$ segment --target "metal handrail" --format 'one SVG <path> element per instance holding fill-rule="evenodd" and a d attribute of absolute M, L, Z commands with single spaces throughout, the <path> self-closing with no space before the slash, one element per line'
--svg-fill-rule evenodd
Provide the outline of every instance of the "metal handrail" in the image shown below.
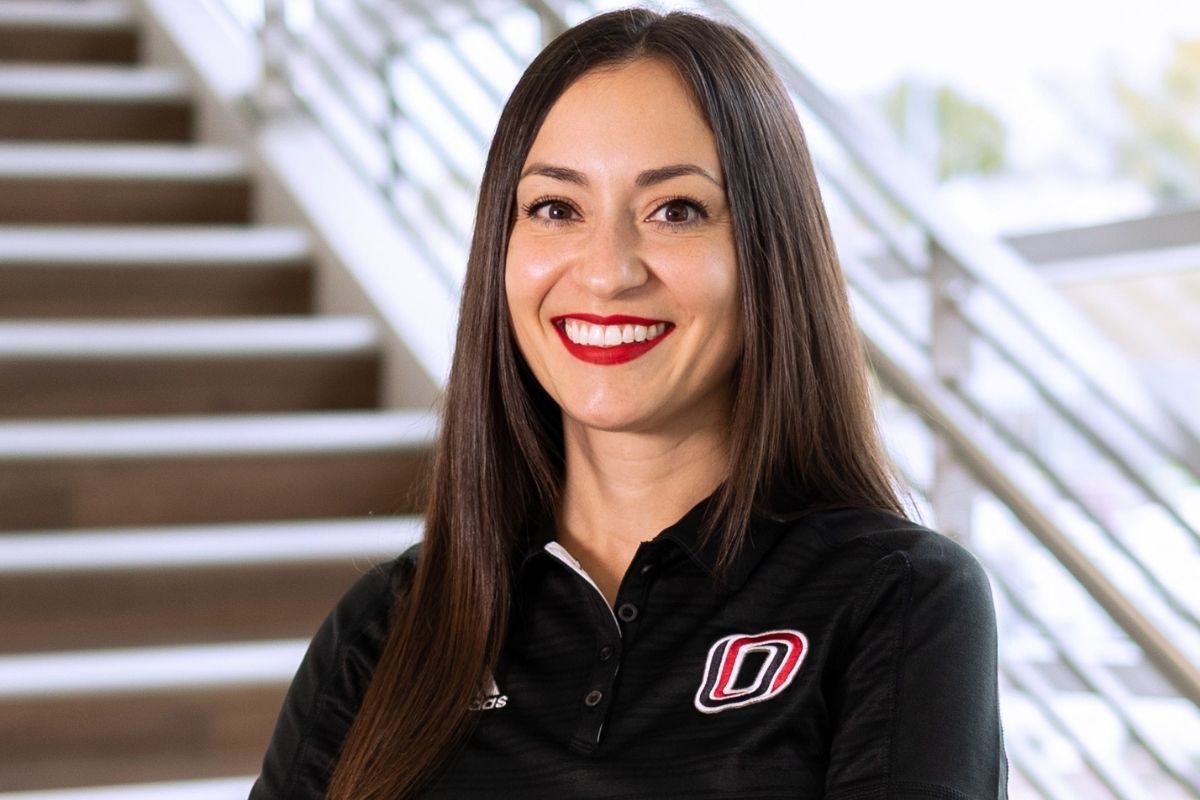
<path fill-rule="evenodd" d="M 972 281 L 987 286 L 1028 329 L 1036 334 L 1062 364 L 1076 372 L 1102 402 L 1111 403 L 1113 409 L 1178 464 L 1185 465 L 1194 474 L 1200 474 L 1200 465 L 1191 463 L 1188 450 L 1175 446 L 1177 440 L 1200 445 L 1194 432 L 1167 407 L 1146 396 L 1143 404 L 1153 409 L 1158 419 L 1147 419 L 1145 414 L 1116 401 L 1119 395 L 1110 382 L 1087 367 L 1087 362 L 1069 354 L 1042 320 L 1027 313 L 1028 297 L 1013 294 L 1012 274 L 1028 271 L 1014 252 L 995 243 L 977 239 L 950 224 L 924 186 L 927 181 L 900 172 L 907 159 L 884 139 L 865 140 L 862 123 L 854 118 L 818 86 L 772 43 L 759 35 L 759 44 L 770 53 L 789 87 L 888 196 L 890 200 L 907 213 Z M 752 32 L 753 26 L 728 0 L 703 0 L 703 5 Z M 1115 364 L 1123 363 L 1115 354 L 1105 353 Z"/>
<path fill-rule="evenodd" d="M 1081 686 L 1104 704 L 1130 735 L 1168 777 L 1190 797 L 1200 798 L 1200 788 L 1186 775 L 1187 767 L 1158 748 L 1151 733 L 1131 710 L 1129 692 L 1104 671 L 1089 664 L 1086 658 L 1079 656 L 1070 641 L 1040 619 L 1011 585 L 1003 569 L 989 568 L 990 581 L 994 591 L 1017 615 L 1049 644 L 1057 660 L 1080 682 Z M 1072 744 L 1096 777 L 1119 798 L 1141 797 L 1128 772 L 1099 754 L 1068 725 L 1053 701 L 1053 693 L 1032 667 L 1007 657 L 1001 649 L 1001 673 L 1037 707 L 1055 730 Z M 890 391 L 914 411 L 923 423 L 945 435 L 948 429 L 946 420 L 961 416 L 952 410 L 937 408 L 937 398 L 923 398 L 902 394 L 886 377 L 893 367 L 890 357 L 872 348 L 872 359 L 883 359 L 883 364 L 876 362 L 876 372 Z M 905 482 L 926 497 L 930 493 L 910 473 L 904 473 Z M 1123 603 L 1123 596 L 1114 586 L 1108 594 Z M 1152 665 L 1156 661 L 1140 641 Z M 1084 564 L 1087 560 L 1080 552 L 1076 561 Z M 1013 509 L 1002 495 L 997 492 L 996 497 Z M 1025 527 L 1036 536 L 1038 532 L 1026 522 Z M 984 554 L 979 554 L 985 566 L 991 566 Z M 923 385 L 918 379 L 911 386 L 919 387 Z M 964 440 L 973 441 L 975 437 L 963 435 Z M 1072 572 L 1073 576 L 1082 583 L 1081 576 Z M 1063 537 L 1065 547 L 1072 547 Z"/>
<path fill-rule="evenodd" d="M 1156 762 L 1161 769 L 1180 785 L 1189 786 L 1184 764 L 1158 750 L 1150 733 L 1128 707 L 1128 692 L 1103 671 L 1087 664 L 1086 660 L 1077 656 L 1068 642 L 1054 633 L 1050 627 L 1036 617 L 1012 587 L 1001 571 L 992 571 L 992 582 L 1006 602 L 1011 606 L 1031 625 L 1052 644 L 1056 656 L 1085 687 L 1104 702 Z M 1200 797 L 1193 786 L 1189 788 L 1194 796 Z"/>
<path fill-rule="evenodd" d="M 377 74 L 384 74 L 388 66 L 386 62 L 376 62 L 366 53 L 359 49 L 340 21 L 322 4 L 314 4 L 315 17 L 323 23 L 327 32 L 337 40 L 343 52 L 362 67 Z M 438 136 L 414 116 L 404 118 L 406 122 L 441 159 L 455 183 L 465 191 L 473 192 L 475 188 L 471 177 L 458 168 L 453 159 L 445 150 Z M 336 82 L 339 77 L 326 59 L 309 49 L 307 56 L 320 66 L 330 82 Z M 367 110 L 354 103 L 353 107 L 367 126 L 378 126 L 381 134 L 387 136 L 386 126 L 371 118 Z M 486 134 L 473 129 L 468 121 L 464 126 L 474 138 L 482 144 L 486 142 Z M 449 97 L 442 96 L 447 108 L 461 115 L 457 106 Z M 419 76 L 428 81 L 428 76 L 419 70 L 415 70 Z M 293 41 L 298 41 L 297 37 L 293 37 Z"/>
<path fill-rule="evenodd" d="M 775 58 L 776 64 L 797 96 L 838 139 L 842 145 L 889 195 L 889 199 L 903 209 L 928 235 L 932 243 L 952 256 L 951 263 L 975 284 L 985 287 L 1007 310 L 1020 320 L 1042 345 L 1081 380 L 1095 398 L 1106 405 L 1161 455 L 1191 472 L 1200 481 L 1200 465 L 1193 464 L 1187 447 L 1178 446 L 1121 402 L 1079 361 L 1070 356 L 1036 318 L 1030 315 L 1005 281 L 996 279 L 992 260 L 1003 265 L 1008 276 L 1027 270 L 1016 255 L 990 243 L 972 240 L 961 230 L 951 229 L 931 198 L 917 188 L 923 181 L 902 180 L 889 164 L 904 162 L 903 156 L 879 141 L 865 142 L 859 131 L 861 127 L 775 47 L 760 40 Z M 1055 397 L 1056 411 L 1069 416 L 1072 427 L 1084 433 L 1092 445 L 1103 451 L 1146 496 L 1161 506 L 1190 537 L 1200 544 L 1200 532 L 1182 517 L 1154 486 L 1128 463 L 1128 457 L 1104 432 L 1070 410 L 1068 404 Z M 884 241 L 898 262 L 917 275 L 921 270 L 904 247 L 900 246 L 872 203 L 847 181 L 824 169 L 822 175 L 834 179 L 842 196 L 884 236 Z M 1009 354 L 1012 363 L 1020 366 L 1021 360 L 1012 355 L 1012 349 L 1001 344 L 1000 334 L 980 323 L 963 304 L 956 304 L 958 313 L 999 351 Z M 1155 411 L 1172 426 L 1170 432 L 1179 441 L 1195 441 L 1195 434 L 1166 406 L 1154 403 Z M 724 0 L 705 0 L 705 5 L 718 9 L 723 15 L 749 28 L 745 19 Z M 1048 398 L 1052 393 L 1044 382 L 1030 377 L 1030 383 Z M 889 162 L 879 152 L 886 148 Z M 1113 355 L 1114 364 L 1123 361 Z"/>
<path fill-rule="evenodd" d="M 1029 490 L 1006 472 L 980 443 L 981 433 L 971 422 L 972 415 L 960 402 L 934 381 L 921 379 L 921 370 L 910 363 L 903 366 L 876 341 L 868 338 L 868 348 L 874 369 L 891 391 L 921 414 L 939 434 L 947 440 L 977 480 L 1005 504 L 1031 533 L 1048 549 L 1109 615 L 1145 652 L 1148 658 L 1178 690 L 1194 704 L 1200 707 L 1200 669 L 1084 554 L 1066 533 L 1034 501 Z"/>
<path fill-rule="evenodd" d="M 452 54 L 464 69 L 491 97 L 498 107 L 503 104 L 505 98 L 502 93 L 496 91 L 484 74 L 478 71 L 473 62 L 465 58 L 459 49 L 453 48 Z M 415 4 L 413 8 L 427 25 L 431 31 L 448 41 L 451 35 L 422 4 Z M 522 66 L 525 62 L 502 37 L 496 37 L 496 43 L 515 66 Z M 467 0 L 465 6 L 474 21 L 480 24 L 486 24 L 486 20 L 478 6 L 473 0 Z"/>
<path fill-rule="evenodd" d="M 1039 795 L 1047 800 L 1079 800 L 1079 793 L 1072 787 L 1067 787 L 1049 767 L 1039 762 L 1042 760 L 1023 740 L 1009 735 L 1005 741 L 1005 749 L 1012 769 L 1022 775 Z"/>
<path fill-rule="evenodd" d="M 1087 500 L 1066 482 L 1051 466 L 1041 454 L 1014 433 L 1006 421 L 991 414 L 984 406 L 955 384 L 946 387 L 978 417 L 987 421 L 1006 445 L 1027 458 L 1041 471 L 1062 497 L 1077 504 L 1086 518 L 1096 526 L 1105 540 L 1121 554 L 1175 614 L 1200 630 L 1200 618 L 1107 526 Z M 1079 415 L 1063 403 L 1030 373 L 1012 351 L 997 345 L 986 330 L 980 328 L 971 318 L 963 318 L 964 323 L 984 342 L 992 346 L 1002 359 L 1020 374 L 1048 405 L 1070 422 L 1081 419 Z M 896 330 L 910 333 L 904 320 L 894 314 L 894 308 L 881 298 L 879 292 L 867 291 L 863 295 L 878 314 Z M 1135 474 L 1135 485 L 1145 487 L 1147 495 L 1164 507 L 1168 516 L 1197 541 L 1194 530 L 1174 507 Z M 844 259 L 848 278 L 856 288 L 865 288 L 870 278 L 861 270 L 856 270 L 854 259 Z M 1112 459 L 1119 461 L 1119 455 L 1106 447 L 1104 441 L 1096 441 L 1089 428 L 1076 428 L 1087 441 Z M 1136 472 L 1122 461 L 1117 467 L 1127 474 Z"/>
<path fill-rule="evenodd" d="M 988 569 L 992 589 L 1020 619 L 1038 633 L 1050 646 L 1059 663 L 1066 667 L 1088 692 L 1103 703 L 1136 742 L 1171 780 L 1191 797 L 1200 797 L 1200 789 L 1186 776 L 1186 766 L 1159 750 L 1150 733 L 1129 707 L 1129 692 L 1103 671 L 1089 664 L 1087 659 L 1076 654 L 1076 648 L 1053 628 L 1042 621 L 1011 585 L 1003 569 L 991 568 L 990 559 L 980 552 L 979 557 Z M 1142 797 L 1128 772 L 1099 753 L 1070 727 L 1055 704 L 1053 692 L 1032 666 L 1006 656 L 1002 648 L 1000 654 L 1000 674 L 1021 691 L 1056 732 L 1071 743 L 1096 778 L 1120 798 Z M 929 496 L 928 488 L 901 467 L 902 475 L 908 485 L 925 497 Z M 1032 766 L 1015 763 L 1014 767 L 1021 769 L 1035 782 L 1047 783 L 1047 776 L 1040 776 Z M 1060 788 L 1050 793 L 1056 796 L 1071 797 L 1077 796 Z M 925 423 L 934 424 L 914 407 Z M 1010 748 L 1010 760 L 1021 757 Z"/>
<path fill-rule="evenodd" d="M 1052 691 L 1041 677 L 1029 665 L 1015 664 L 1002 664 L 1001 671 L 1013 685 L 1035 700 L 1055 730 L 1072 744 L 1095 776 L 1118 798 L 1142 798 L 1145 793 L 1140 790 L 1135 780 L 1119 762 L 1114 762 L 1095 752 L 1087 740 L 1072 729 L 1050 700 Z"/>

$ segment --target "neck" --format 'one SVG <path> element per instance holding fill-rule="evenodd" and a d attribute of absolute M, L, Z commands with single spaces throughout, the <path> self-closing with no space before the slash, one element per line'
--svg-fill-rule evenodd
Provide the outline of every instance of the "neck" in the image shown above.
<path fill-rule="evenodd" d="M 558 519 L 558 540 L 579 560 L 611 602 L 615 599 L 619 584 L 638 546 L 680 519 L 690 509 L 713 492 L 726 477 L 728 466 L 728 429 L 726 425 L 697 428 L 680 435 L 604 432 L 575 425 L 564 419 L 566 477 Z"/>

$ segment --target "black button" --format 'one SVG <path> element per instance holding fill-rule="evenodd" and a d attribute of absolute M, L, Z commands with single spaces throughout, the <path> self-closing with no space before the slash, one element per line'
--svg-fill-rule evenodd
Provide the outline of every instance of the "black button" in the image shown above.
<path fill-rule="evenodd" d="M 655 565 L 652 563 L 647 563 L 641 567 L 640 571 L 642 575 L 647 575 L 653 570 Z"/>
<path fill-rule="evenodd" d="M 593 690 L 588 693 L 584 700 L 586 706 L 593 707 L 599 704 L 603 698 L 603 693 L 598 690 Z"/>
<path fill-rule="evenodd" d="M 636 606 L 630 603 L 625 603 L 618 608 L 617 613 L 619 619 L 625 622 L 631 622 L 637 618 L 638 610 Z"/>
<path fill-rule="evenodd" d="M 599 658 L 601 662 L 608 661 L 612 657 L 614 650 L 612 646 L 606 645 L 599 650 Z"/>

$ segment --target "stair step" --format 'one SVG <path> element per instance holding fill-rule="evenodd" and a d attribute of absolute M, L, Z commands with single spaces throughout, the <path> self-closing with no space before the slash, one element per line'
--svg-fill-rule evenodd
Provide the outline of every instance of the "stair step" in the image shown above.
<path fill-rule="evenodd" d="M 94 530 L 12 534 L 0 537 L 0 644 L 0 653 L 298 637 L 310 637 L 339 596 L 371 565 L 393 558 L 420 538 L 422 525 L 419 517 L 379 517 L 254 524 Z"/>
<path fill-rule="evenodd" d="M 302 317 L 266 319 L 45 322 L 0 322 L 0 384 L 11 388 L 0 395 L 0 418 L 125 415 L 168 413 L 224 413 L 369 408 L 379 403 L 380 343 L 375 322 L 363 317 Z"/>
<path fill-rule="evenodd" d="M 307 639 L 247 643 L 24 655 L 0 657 L 0 767 L 0 787 L 17 790 L 218 777 L 257 773 L 287 686 L 303 654 Z"/>
<path fill-rule="evenodd" d="M 0 64 L 0 139 L 97 140 L 187 140 L 191 134 L 192 111 L 187 80 L 180 71 L 158 68 L 68 64 L 60 65 Z"/>
<path fill-rule="evenodd" d="M 0 226 L 0 318 L 122 317 L 299 314 L 312 310 L 309 236 L 301 229 L 285 227 L 197 226 L 130 227 Z"/>
<path fill-rule="evenodd" d="M 255 779 L 253 775 L 237 777 L 165 782 L 152 782 L 133 784 L 98 786 L 26 792 L 0 792 L 0 800 L 162 800 L 166 798 L 173 800 L 246 800 Z"/>
<path fill-rule="evenodd" d="M 86 356 L 98 360 L 146 357 L 233 357 L 270 356 L 280 358 L 318 354 L 371 353 L 380 345 L 376 325 L 370 318 L 352 316 L 326 316 L 259 319 L 99 321 L 95 320 L 48 322 L 9 321 L 0 323 L 0 360 L 72 360 Z"/>
<path fill-rule="evenodd" d="M 54 144 L 21 142 L 0 144 L 0 221 L 22 223 L 219 223 L 246 222 L 249 212 L 248 170 L 245 160 L 237 151 L 222 147 L 157 144 Z"/>
<path fill-rule="evenodd" d="M 138 57 L 137 33 L 132 6 L 121 0 L 5 0 L 0 6 L 0 60 L 19 61 L 115 62 L 120 63 L 133 63 Z"/>
<path fill-rule="evenodd" d="M 0 422 L 0 530 L 127 526 L 404 514 L 422 511 L 424 481 L 437 420 L 431 413 L 405 411 L 292 414 Z"/>

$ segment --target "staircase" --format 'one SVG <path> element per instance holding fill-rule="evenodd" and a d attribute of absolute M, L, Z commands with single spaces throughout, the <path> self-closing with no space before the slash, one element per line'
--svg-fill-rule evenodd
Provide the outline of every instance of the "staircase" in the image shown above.
<path fill-rule="evenodd" d="M 370 316 L 315 314 L 313 245 L 302 229 L 253 224 L 254 185 L 243 153 L 194 142 L 195 112 L 187 77 L 172 70 L 139 66 L 138 28 L 128 4 L 106 0 L 6 0 L 0 4 L 0 794 L 72 787 L 62 797 L 109 797 L 100 787 L 144 783 L 149 796 L 189 797 L 187 786 L 219 786 L 236 797 L 256 772 L 286 687 L 309 638 L 338 596 L 370 565 L 394 555 L 418 537 L 421 485 L 435 424 L 428 413 L 380 408 L 383 336 Z"/>

